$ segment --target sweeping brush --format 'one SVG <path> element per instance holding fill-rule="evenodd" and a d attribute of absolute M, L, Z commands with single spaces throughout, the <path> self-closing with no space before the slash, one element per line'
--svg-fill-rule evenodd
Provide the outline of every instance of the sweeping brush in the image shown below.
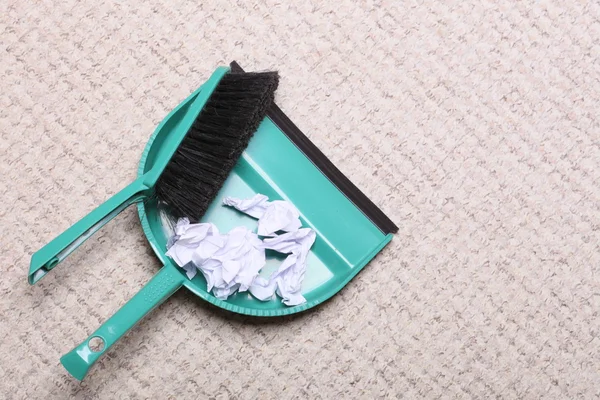
<path fill-rule="evenodd" d="M 278 84 L 278 75 L 275 71 L 263 73 L 228 73 L 220 82 L 160 177 L 155 187 L 155 193 L 158 200 L 167 206 L 171 216 L 176 218 L 187 217 L 194 223 L 202 217 L 222 186 L 232 169 L 247 146 L 252 136 L 265 116 L 274 99 L 274 94 Z"/>
<path fill-rule="evenodd" d="M 187 217 L 194 222 L 202 217 L 221 188 L 273 102 L 279 79 L 278 73 L 274 71 L 262 72 L 231 72 L 229 68 L 219 67 L 205 84 L 165 118 L 151 139 L 161 143 L 157 151 L 148 155 L 149 166 L 143 175 L 83 218 L 37 252 L 32 256 L 29 274 L 29 283 L 34 284 L 99 229 L 129 205 L 140 200 L 156 200 L 175 218 Z"/>

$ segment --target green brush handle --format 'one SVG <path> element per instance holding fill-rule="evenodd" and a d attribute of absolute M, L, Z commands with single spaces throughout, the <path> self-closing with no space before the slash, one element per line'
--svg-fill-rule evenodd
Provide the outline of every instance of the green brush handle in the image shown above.
<path fill-rule="evenodd" d="M 152 310 L 171 296 L 175 291 L 179 289 L 187 278 L 182 273 L 177 267 L 168 260 L 165 266 L 130 300 L 123 306 L 87 339 L 81 344 L 60 358 L 61 363 L 70 374 L 78 380 L 82 380 L 97 360 L 104 354 L 122 337 Z M 100 338 L 105 345 L 100 351 L 93 351 L 88 344 L 92 338 Z"/>
<path fill-rule="evenodd" d="M 229 72 L 229 67 L 219 67 L 205 83 L 167 116 L 156 129 L 151 139 L 153 145 L 143 157 L 147 161 L 142 176 L 86 216 L 32 256 L 28 278 L 30 284 L 36 283 L 67 256 L 99 229 L 128 206 L 144 197 L 157 181 L 189 130 L 223 76 Z"/>
<path fill-rule="evenodd" d="M 28 279 L 29 283 L 33 284 L 38 281 L 72 252 L 103 226 L 130 205 L 144 197 L 148 187 L 144 182 L 144 176 L 142 176 L 113 196 L 49 243 L 32 255 Z"/>

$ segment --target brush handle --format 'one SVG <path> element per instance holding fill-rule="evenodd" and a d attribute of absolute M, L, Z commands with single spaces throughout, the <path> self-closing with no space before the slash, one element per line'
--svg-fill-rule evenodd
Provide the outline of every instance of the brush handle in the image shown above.
<path fill-rule="evenodd" d="M 64 232 L 32 255 L 28 278 L 29 284 L 34 284 L 70 254 L 74 250 L 78 247 L 103 226 L 131 204 L 145 197 L 148 187 L 144 182 L 144 176 L 142 176 L 113 196 L 69 228 Z"/>
<path fill-rule="evenodd" d="M 178 268 L 168 260 L 165 265 L 140 291 L 101 326 L 87 339 L 68 353 L 61 357 L 60 362 L 70 374 L 78 380 L 82 380 L 97 360 L 104 354 L 122 337 L 151 311 L 166 300 L 183 285 L 186 278 Z M 89 341 L 94 338 L 98 338 L 103 342 L 104 346 L 100 351 L 95 351 L 90 348 Z"/>

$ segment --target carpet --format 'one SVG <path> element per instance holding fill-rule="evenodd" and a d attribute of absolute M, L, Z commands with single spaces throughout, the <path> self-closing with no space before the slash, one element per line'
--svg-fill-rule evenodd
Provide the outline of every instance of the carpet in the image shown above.
<path fill-rule="evenodd" d="M 0 3 L 0 158 L 0 240 L 2 244 L 0 292 L 0 392 L 5 399 L 179 399 L 582 398 L 600 397 L 600 347 L 598 313 L 600 306 L 600 128 L 596 115 L 600 106 L 600 5 L 590 1 L 351 1 L 322 2 L 142 0 L 128 1 L 4 1 Z M 26 279 L 31 254 L 133 179 L 144 144 L 160 120 L 219 66 L 234 60 L 249 70 L 278 69 L 282 77 L 276 103 L 339 168 L 401 228 L 393 240 L 346 288 L 320 307 L 297 316 L 264 321 L 223 312 L 182 290 L 151 314 L 101 359 L 82 384 L 69 377 L 58 358 L 84 339 L 154 275 L 159 266 L 145 240 L 134 208 L 127 209 L 35 286 L 29 286 Z"/>

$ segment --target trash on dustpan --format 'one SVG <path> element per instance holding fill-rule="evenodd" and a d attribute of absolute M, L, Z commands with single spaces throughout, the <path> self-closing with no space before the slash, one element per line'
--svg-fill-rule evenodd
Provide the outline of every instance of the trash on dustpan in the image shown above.
<path fill-rule="evenodd" d="M 211 291 L 215 297 L 224 300 L 236 292 L 249 292 L 260 301 L 268 301 L 276 294 L 281 297 L 284 304 L 291 306 L 302 304 L 306 301 L 301 292 L 306 269 L 306 260 L 308 253 L 316 238 L 315 232 L 309 228 L 301 228 L 298 210 L 288 202 L 280 200 L 269 202 L 267 196 L 258 194 L 249 199 L 225 198 L 223 203 L 259 220 L 257 234 L 242 226 L 235 228 L 224 234 L 212 223 L 203 223 L 191 224 L 187 218 L 180 219 L 177 223 L 174 234 L 169 241 L 169 248 L 166 254 L 174 260 L 177 265 L 186 271 L 186 275 L 192 280 L 199 270 L 207 280 L 207 291 Z M 268 279 L 258 276 L 266 262 L 265 249 L 277 251 L 288 256 Z M 285 232 L 279 236 L 276 232 Z M 266 237 L 263 241 L 259 236 Z"/>

